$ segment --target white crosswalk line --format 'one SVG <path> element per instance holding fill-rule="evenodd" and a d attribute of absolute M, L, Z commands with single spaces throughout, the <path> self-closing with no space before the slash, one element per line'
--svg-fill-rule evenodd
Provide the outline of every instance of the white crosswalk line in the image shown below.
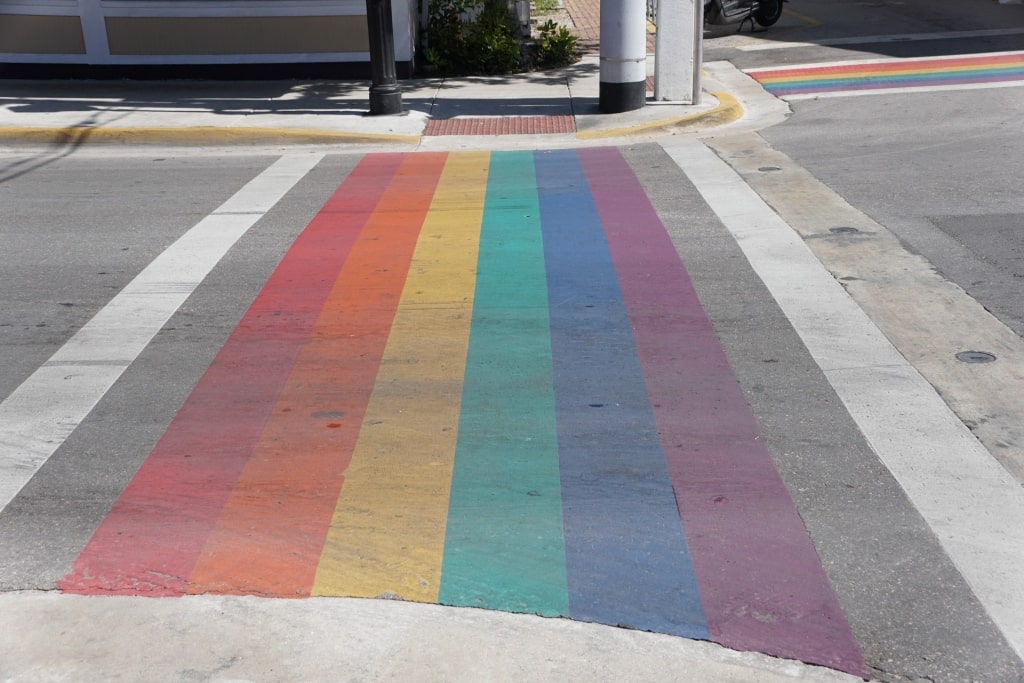
<path fill-rule="evenodd" d="M 883 464 L 891 471 L 1018 655 L 1024 656 L 1024 541 L 1024 490 L 976 439 L 931 386 L 892 345 L 815 257 L 800 237 L 729 166 L 698 140 L 664 142 L 663 147 L 691 180 L 733 236 L 825 374 Z"/>
<path fill-rule="evenodd" d="M 323 154 L 293 154 L 279 159 L 164 251 L 6 399 L 0 405 L 0 508 L 1 512 L 67 438 L 228 251 L 270 209 L 323 158 Z"/>

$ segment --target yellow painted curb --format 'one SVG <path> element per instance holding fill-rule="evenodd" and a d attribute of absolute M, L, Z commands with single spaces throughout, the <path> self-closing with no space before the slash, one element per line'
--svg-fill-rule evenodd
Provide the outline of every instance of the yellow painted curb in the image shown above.
<path fill-rule="evenodd" d="M 322 131 L 318 130 L 204 126 L 200 127 L 147 127 L 129 128 L 76 126 L 61 128 L 27 127 L 0 127 L 0 140 L 50 144 L 82 144 L 86 143 L 187 145 L 192 144 L 281 144 L 380 143 L 414 144 L 419 142 L 420 136 L 410 135 Z"/>
<path fill-rule="evenodd" d="M 743 116 L 744 112 L 743 108 L 739 101 L 729 93 L 719 92 L 711 94 L 719 101 L 719 105 L 705 112 L 697 113 L 677 118 L 615 129 L 577 132 L 576 137 L 581 140 L 590 140 L 608 138 L 621 137 L 658 132 L 665 132 L 699 123 L 703 126 L 714 126 L 727 124 L 737 120 Z"/>
<path fill-rule="evenodd" d="M 52 127 L 10 126 L 0 128 L 0 141 L 42 144 L 79 145 L 88 143 L 185 145 L 206 144 L 214 145 L 279 144 L 418 144 L 421 139 L 421 135 L 412 135 L 277 128 L 200 126 L 192 127 L 131 127 L 127 128 L 74 126 L 60 128 Z M 619 128 L 576 132 L 575 137 L 580 140 L 605 139 L 671 131 L 697 124 L 704 126 L 724 125 L 742 117 L 744 110 L 734 96 L 724 92 L 711 93 L 720 103 L 710 110 L 681 117 Z"/>

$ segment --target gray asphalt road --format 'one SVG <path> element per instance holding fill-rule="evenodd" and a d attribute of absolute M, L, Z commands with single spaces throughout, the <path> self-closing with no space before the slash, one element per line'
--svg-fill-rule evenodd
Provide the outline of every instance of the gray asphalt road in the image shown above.
<path fill-rule="evenodd" d="M 792 120 L 764 132 L 764 137 L 775 147 L 784 151 L 852 203 L 889 228 L 914 251 L 921 254 L 1018 333 L 1024 335 L 1024 192 L 1020 183 L 1024 172 L 1024 90 L 1017 88 L 828 99 L 794 103 Z"/>
<path fill-rule="evenodd" d="M 883 681 L 1024 681 L 1020 578 L 1020 488 L 1021 436 L 1024 311 L 1024 201 L 1021 194 L 1024 87 L 1002 89 L 889 94 L 792 102 L 790 120 L 758 133 L 721 134 L 707 145 L 736 170 L 724 195 L 702 174 L 727 172 L 700 142 L 673 140 L 622 149 L 675 244 L 857 641 L 871 675 Z M 72 149 L 0 156 L 0 275 L 0 402 L 9 396 L 167 247 L 277 160 L 278 154 Z M 65 441 L 0 511 L 0 590 L 16 598 L 21 590 L 53 591 L 179 409 L 285 251 L 361 157 L 331 153 L 300 178 L 221 259 Z M 790 3 L 791 14 L 770 35 L 711 37 L 707 56 L 750 68 L 772 65 L 1019 49 L 1024 8 L 977 1 L 968 13 L 961 2 L 850 3 Z M 4 614 L 21 639 L 0 639 L 0 652 L 18 656 L 15 680 L 31 680 L 45 665 L 46 640 L 61 637 L 64 667 L 84 680 L 102 678 L 103 667 L 75 655 L 91 648 L 88 629 L 56 634 L 53 606 L 34 603 L 17 613 L 14 600 Z M 241 624 L 253 609 L 219 601 L 216 606 L 184 600 L 171 632 L 157 636 L 167 671 L 188 671 L 189 658 L 175 657 L 190 619 Z M 950 359 L 954 349 L 974 338 L 994 342 L 999 320 L 1012 330 L 999 346 L 999 364 L 967 372 Z M 223 672 L 240 674 L 253 641 L 228 641 L 209 647 Z M 994 30 L 1000 35 L 835 43 L 852 37 Z M 957 411 L 935 421 L 914 402 L 930 391 Z M 840 282 L 883 331 L 841 312 L 852 300 L 825 287 Z M 504 673 L 527 670 L 537 679 L 564 680 L 565 669 L 524 669 L 523 662 L 503 661 Z M 896 346 L 892 362 L 878 362 L 867 333 Z M 832 226 L 859 225 L 867 239 L 830 234 Z M 571 657 L 596 656 L 610 641 L 596 639 Z M 771 205 L 751 208 L 743 193 L 752 187 Z M 292 614 L 296 630 L 321 621 Z M 813 249 L 817 271 L 808 276 L 806 244 Z M 761 232 L 779 216 L 784 221 L 770 239 Z M 360 671 L 374 677 L 373 647 Z M 89 623 L 88 612 L 75 610 L 70 622 Z M 310 608 L 323 618 L 330 612 L 320 603 Z M 944 428 L 963 430 L 943 442 Z"/>
<path fill-rule="evenodd" d="M 275 157 L 219 157 L 184 154 L 91 154 L 85 152 L 40 165 L 41 157 L 9 158 L 7 180 L 0 185 L 4 206 L 18 207 L 1 221 L 4 243 L 15 247 L 3 251 L 4 303 L 0 334 L 3 371 L 0 382 L 7 397 L 167 247 L 272 162 Z M 339 157 L 320 166 L 231 251 L 199 289 L 160 330 L 153 340 L 65 445 L 65 455 L 46 462 L 47 475 L 35 480 L 21 492 L 21 501 L 5 509 L 8 545 L 0 586 L 7 588 L 49 588 L 69 570 L 77 546 L 85 543 L 119 491 L 134 472 L 254 296 L 290 240 L 323 202 L 332 182 L 352 164 L 351 158 Z"/>
<path fill-rule="evenodd" d="M 766 30 L 736 32 L 734 27 L 713 27 L 705 33 L 705 60 L 728 59 L 741 68 L 884 57 L 914 57 L 1019 50 L 1024 44 L 1024 6 L 1000 4 L 992 0 L 903 0 L 895 2 L 834 0 L 791 0 L 786 6 L 786 12 L 778 24 Z"/>
<path fill-rule="evenodd" d="M 922 255 L 1020 334 L 1024 333 L 1024 264 L 1023 195 L 1020 180 L 1024 173 L 1024 90 L 1009 88 L 865 96 L 792 102 L 793 118 L 764 132 L 765 139 L 807 168 L 846 199 L 888 227 L 914 251 Z M 1024 48 L 1024 7 L 990 2 L 866 2 L 791 3 L 779 27 L 744 37 L 722 34 L 707 39 L 706 59 L 726 59 L 741 69 L 850 60 L 980 54 Z"/>
<path fill-rule="evenodd" d="M 1020 681 L 1024 669 L 930 526 L 877 455 L 802 338 L 754 270 L 707 200 L 677 164 L 693 174 L 701 171 L 665 153 L 673 148 L 649 144 L 624 151 L 674 240 L 834 588 L 871 673 L 880 680 Z M 17 207 L 17 219 L 3 221 L 5 243 L 17 244 L 0 262 L 6 285 L 0 344 L 5 360 L 0 381 L 6 396 L 178 236 L 272 163 L 273 157 L 85 152 L 42 164 L 34 157 L 7 157 L 8 179 L 0 185 L 0 202 Z M 61 579 L 176 412 L 292 240 L 360 157 L 331 154 L 313 169 L 232 248 L 80 425 L 0 514 L 0 587 L 7 591 L 50 590 Z M 885 413 L 892 405 L 883 401 L 876 410 Z"/>
<path fill-rule="evenodd" d="M 1000 377 L 1019 377 L 1021 370 L 1016 354 L 1024 327 L 1024 196 L 1019 182 L 1024 170 L 1024 88 L 873 94 L 791 101 L 792 117 L 759 133 L 776 154 L 760 154 L 754 138 L 712 144 L 804 237 L 830 269 L 907 357 L 913 360 L 993 453 L 1002 454 L 1019 442 L 1016 398 L 1021 388 L 994 389 Z M 726 59 L 742 69 L 834 63 L 840 61 L 979 54 L 1022 49 L 1023 8 L 992 3 L 852 3 L 864 11 L 852 12 L 851 3 L 790 3 L 791 10 L 777 29 L 753 35 L 716 34 L 707 41 L 706 59 Z M 986 375 L 966 371 L 953 360 L 954 351 L 969 347 L 1001 353 L 1004 366 Z M 965 291 L 967 303 L 978 302 L 1011 330 L 1004 333 L 993 320 L 974 328 L 979 318 L 953 302 Z M 919 668 L 917 676 L 969 680 L 996 677 L 995 672 L 926 672 Z M 835 242 L 830 227 L 860 225 L 865 238 Z M 869 246 L 875 229 L 887 235 L 885 245 Z M 987 393 L 985 408 L 975 413 L 977 392 Z M 936 296 L 931 279 L 953 284 Z M 1015 463 L 1005 458 L 1002 463 L 1020 478 Z M 818 179 L 829 189 L 823 193 L 811 188 Z M 899 280 L 905 266 L 918 274 Z M 1011 681 L 1022 674 L 1011 669 L 1004 673 Z M 972 500 L 980 503 L 986 492 L 983 487 Z M 858 212 L 874 220 L 858 224 Z M 985 434 L 997 422 L 999 436 Z M 800 179 L 803 168 L 816 180 Z"/>

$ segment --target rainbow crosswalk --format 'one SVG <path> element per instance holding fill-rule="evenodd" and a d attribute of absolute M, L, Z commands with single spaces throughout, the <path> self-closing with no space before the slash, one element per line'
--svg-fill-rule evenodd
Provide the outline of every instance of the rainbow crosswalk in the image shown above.
<path fill-rule="evenodd" d="M 386 597 L 563 617 L 685 636 L 864 673 L 858 645 L 671 239 L 626 159 L 614 148 L 540 152 L 395 153 L 365 156 L 296 240 L 61 584 L 66 593 L 168 596 L 215 593 L 287 597 L 324 596 Z"/>
<path fill-rule="evenodd" d="M 785 99 L 794 99 L 861 94 L 961 88 L 996 87 L 1010 85 L 1024 85 L 1024 52 L 1004 52 L 972 55 L 880 60 L 875 59 L 859 61 L 751 69 L 745 72 L 761 83 L 768 92 Z"/>

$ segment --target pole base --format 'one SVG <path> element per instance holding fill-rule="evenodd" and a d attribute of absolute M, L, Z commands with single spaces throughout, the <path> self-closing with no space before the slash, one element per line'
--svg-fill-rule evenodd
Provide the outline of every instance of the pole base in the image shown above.
<path fill-rule="evenodd" d="M 393 115 L 403 113 L 402 95 L 401 90 L 393 86 L 379 88 L 371 87 L 369 93 L 370 115 Z"/>
<path fill-rule="evenodd" d="M 619 113 L 636 110 L 644 107 L 646 100 L 646 81 L 630 83 L 613 83 L 599 82 L 599 112 L 604 113 Z"/>

